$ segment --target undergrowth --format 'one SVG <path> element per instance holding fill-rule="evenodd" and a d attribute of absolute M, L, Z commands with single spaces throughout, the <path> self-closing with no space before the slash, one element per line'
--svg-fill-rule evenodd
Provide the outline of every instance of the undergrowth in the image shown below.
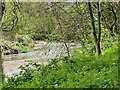
<path fill-rule="evenodd" d="M 80 50 L 76 50 L 73 56 L 71 57 L 67 57 L 67 56 L 61 59 L 57 58 L 50 61 L 47 66 L 36 64 L 38 63 L 30 63 L 24 67 L 22 65 L 20 68 L 25 71 L 22 71 L 17 75 L 12 76 L 14 77 L 8 78 L 8 82 L 4 83 L 2 87 L 3 89 L 8 88 L 118 88 L 118 48 L 117 46 L 115 47 L 108 48 L 106 51 L 104 51 L 102 55 L 98 56 L 94 53 L 80 52 Z M 34 67 L 30 67 L 31 64 Z"/>

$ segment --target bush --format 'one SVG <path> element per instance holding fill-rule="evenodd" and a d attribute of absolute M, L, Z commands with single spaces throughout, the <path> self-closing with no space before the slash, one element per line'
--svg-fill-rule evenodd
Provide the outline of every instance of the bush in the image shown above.
<path fill-rule="evenodd" d="M 21 48 L 21 50 L 23 53 L 28 52 L 29 48 L 28 50 L 28 47 L 23 46 L 22 43 L 16 42 L 12 44 L 15 46 L 17 46 Z"/>

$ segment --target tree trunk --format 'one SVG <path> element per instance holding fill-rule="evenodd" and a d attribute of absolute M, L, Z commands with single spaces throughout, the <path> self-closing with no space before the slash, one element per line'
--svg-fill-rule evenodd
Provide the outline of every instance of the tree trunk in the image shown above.
<path fill-rule="evenodd" d="M 97 7 L 98 5 L 98 41 L 97 45 L 98 43 L 97 47 L 98 45 L 98 50 L 97 55 L 100 55 L 101 53 L 101 44 L 100 46 L 101 42 L 100 44 L 101 40 L 101 28 L 100 15 L 101 17 L 100 12 L 100 6 L 98 1 L 97 5 L 98 3 Z"/>
<path fill-rule="evenodd" d="M 95 45 L 97 54 L 99 56 L 101 53 L 100 44 L 101 43 L 97 41 Z"/>
<path fill-rule="evenodd" d="M 110 32 L 110 34 L 112 37 L 115 36 L 113 32 L 113 26 L 115 26 L 117 20 L 116 13 L 114 10 L 113 6 L 111 5 L 110 4 L 111 8 L 110 7 L 106 8 L 112 12 L 114 16 L 114 20 L 111 25 L 107 24 L 107 20 L 106 22 L 105 17 L 102 13 L 103 18 L 104 16 L 105 23 L 107 27 Z"/>
<path fill-rule="evenodd" d="M 98 23 L 99 30 L 98 28 L 99 32 L 98 30 L 98 38 L 99 36 L 98 40 L 97 37 L 95 29 L 94 18 L 92 12 L 91 3 L 89 1 L 88 4 L 90 14 L 92 27 L 92 31 L 94 38 L 95 46 L 98 57 L 101 53 L 100 44 L 100 40 L 101 36 L 100 38 L 101 34 L 100 21 L 98 20 L 99 25 Z M 99 18 L 97 19 L 100 19 L 100 17 L 99 13 L 98 16 Z M 98 7 L 98 9 L 99 9 L 99 8 Z"/>
<path fill-rule="evenodd" d="M 116 34 L 118 34 L 117 24 L 116 24 L 114 29 Z"/>
<path fill-rule="evenodd" d="M 119 73 L 120 69 L 120 54 L 119 56 L 120 52 L 120 37 L 118 37 L 118 78 L 120 78 L 120 71 Z M 118 21 L 118 33 L 120 36 L 120 1 L 117 3 L 119 4 L 118 9 L 118 16 L 119 14 Z M 120 79 L 118 79 L 118 88 L 120 88 Z"/>
<path fill-rule="evenodd" d="M 113 27 L 112 27 L 108 30 L 110 30 L 110 34 L 113 38 L 114 34 L 113 31 Z"/>
<path fill-rule="evenodd" d="M 4 78 L 3 65 L 4 60 L 3 53 L 2 45 L 1 38 L 2 40 L 2 35 L 1 31 L 2 31 L 0 26 L 0 85 L 3 83 L 5 78 Z M 5 9 L 5 5 L 4 7 L 5 3 L 3 1 L 3 4 L 0 0 L 0 25 L 2 25 L 2 20 L 3 12 Z"/>
<path fill-rule="evenodd" d="M 0 29 L 0 86 L 2 83 L 2 79 L 3 73 L 2 60 L 1 55 L 2 57 L 1 53 L 2 55 L 1 50 L 1 27 Z M 0 23 L 1 25 L 2 15 L 2 4 L 0 0 Z"/>

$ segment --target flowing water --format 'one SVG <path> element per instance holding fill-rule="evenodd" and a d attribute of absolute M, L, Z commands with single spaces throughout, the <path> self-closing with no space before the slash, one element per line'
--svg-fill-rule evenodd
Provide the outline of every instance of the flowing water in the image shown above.
<path fill-rule="evenodd" d="M 28 63 L 28 61 L 30 61 L 42 63 L 46 65 L 48 60 L 48 59 L 52 59 L 57 57 L 64 56 L 68 55 L 67 50 L 64 44 L 65 43 L 55 42 L 50 42 L 40 41 L 36 43 L 34 48 L 30 49 L 30 51 L 26 53 L 13 54 L 9 55 L 5 55 L 4 59 L 5 61 L 5 65 L 6 63 L 5 69 L 6 75 L 10 76 L 14 73 L 17 73 L 21 70 L 17 68 L 19 67 L 17 66 L 23 65 L 23 63 Z M 68 46 L 70 51 L 70 55 L 74 54 L 73 53 L 75 44 L 73 43 L 67 43 L 67 47 Z M 81 45 L 79 44 L 77 44 L 77 47 L 81 47 Z M 9 65 L 10 63 L 10 67 Z M 9 71 L 8 69 L 9 69 L 10 69 Z M 7 69 L 8 71 L 7 73 Z M 14 69 L 15 68 L 17 69 Z"/>

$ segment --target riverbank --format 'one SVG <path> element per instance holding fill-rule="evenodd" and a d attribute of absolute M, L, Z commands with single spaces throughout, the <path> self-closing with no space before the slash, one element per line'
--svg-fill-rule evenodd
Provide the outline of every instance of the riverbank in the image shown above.
<path fill-rule="evenodd" d="M 27 61 L 5 61 L 3 67 L 4 65 L 4 72 L 6 77 L 12 77 L 14 73 L 15 74 L 19 74 L 20 71 L 24 71 L 19 68 L 21 65 L 24 66 L 30 63 Z M 49 63 L 45 62 L 37 62 L 38 64 L 42 64 L 47 65 Z"/>
<path fill-rule="evenodd" d="M 17 61 L 11 62 L 9 61 L 5 61 L 4 64 L 4 72 L 6 76 L 11 77 L 13 74 L 14 73 L 18 74 L 21 70 L 19 68 L 22 64 L 24 67 L 27 63 L 28 65 L 28 62 L 22 61 Z"/>
<path fill-rule="evenodd" d="M 35 43 L 28 35 L 16 35 L 16 38 L 13 40 L 2 39 L 2 47 L 4 51 L 4 53 L 3 51 L 4 55 L 15 54 L 21 53 L 25 53 L 29 51 L 30 48 L 34 47 Z"/>

